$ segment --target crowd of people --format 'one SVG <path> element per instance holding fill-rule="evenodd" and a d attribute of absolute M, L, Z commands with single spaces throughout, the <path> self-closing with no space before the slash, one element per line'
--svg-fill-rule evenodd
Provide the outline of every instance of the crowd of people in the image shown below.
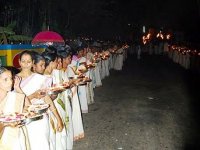
<path fill-rule="evenodd" d="M 140 45 L 135 44 L 131 45 L 129 49 L 129 53 L 132 55 L 135 54 L 137 55 L 137 59 L 140 59 L 144 53 L 145 53 L 151 56 L 152 55 L 164 55 L 169 57 L 173 62 L 178 64 L 184 68 L 186 69 L 190 69 L 198 72 L 199 74 L 200 72 L 200 52 L 199 50 L 194 48 L 190 48 L 186 46 L 182 45 L 170 44 L 166 41 L 162 41 L 156 44 L 149 43 L 145 45 L 144 44 Z"/>
<path fill-rule="evenodd" d="M 118 70 L 122 70 L 123 63 L 127 57 L 127 50 L 128 46 L 124 44 L 109 44 L 105 47 L 91 46 L 83 42 L 75 48 L 76 53 L 72 53 L 69 47 L 61 49 L 48 47 L 41 53 L 26 50 L 21 53 L 19 59 L 20 68 L 18 74 L 13 74 L 10 70 L 5 67 L 0 67 L 0 133 L 0 149 L 9 150 L 69 150 L 73 149 L 74 141 L 84 138 L 84 126 L 81 114 L 89 112 L 89 105 L 95 103 L 94 88 L 102 86 L 102 80 L 110 74 L 110 69 Z M 24 123 L 20 120 L 6 121 L 2 121 L 2 118 L 9 116 L 16 117 L 25 113 L 28 117 L 37 112 L 30 111 L 30 106 L 42 106 L 44 105 L 48 105 L 48 109 L 42 113 L 39 119 Z"/>
<path fill-rule="evenodd" d="M 195 71 L 199 73 L 200 73 L 200 51 L 196 49 L 197 50 L 190 48 L 188 48 L 184 46 L 171 45 L 173 46 L 169 47 L 168 52 L 167 50 L 168 56 L 169 58 L 173 60 L 173 62 L 177 63 L 178 64 L 179 64 L 186 69 L 194 70 Z"/>

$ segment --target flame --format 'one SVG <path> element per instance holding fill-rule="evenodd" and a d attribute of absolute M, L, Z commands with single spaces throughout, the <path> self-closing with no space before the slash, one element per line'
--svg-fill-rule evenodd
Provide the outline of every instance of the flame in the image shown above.
<path fill-rule="evenodd" d="M 143 41 L 144 46 L 147 42 L 146 37 L 144 36 L 142 37 Z"/>
<path fill-rule="evenodd" d="M 200 51 L 196 49 L 192 49 L 184 46 L 180 46 L 172 45 L 171 48 L 172 50 L 177 51 L 180 53 L 184 54 L 184 55 L 188 54 L 193 55 L 200 56 Z"/>
<path fill-rule="evenodd" d="M 164 36 L 161 32 L 161 30 L 157 35 L 156 37 L 159 38 L 161 38 L 163 41 L 164 37 Z"/>
<path fill-rule="evenodd" d="M 151 35 L 149 32 L 147 35 L 147 39 L 150 39 Z"/>
<path fill-rule="evenodd" d="M 167 40 L 171 39 L 171 35 L 169 34 L 167 34 L 166 37 Z"/>

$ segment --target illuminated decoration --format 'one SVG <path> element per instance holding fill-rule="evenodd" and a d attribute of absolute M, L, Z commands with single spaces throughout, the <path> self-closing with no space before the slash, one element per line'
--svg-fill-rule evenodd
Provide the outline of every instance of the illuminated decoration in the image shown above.
<path fill-rule="evenodd" d="M 150 39 L 151 35 L 149 32 L 147 35 L 147 39 Z"/>
<path fill-rule="evenodd" d="M 149 32 L 145 37 L 145 34 L 142 38 L 142 39 L 144 46 L 147 42 L 151 42 L 150 41 L 152 37 L 152 36 Z"/>
<path fill-rule="evenodd" d="M 171 48 L 172 51 L 177 51 L 182 54 L 185 55 L 187 54 L 191 56 L 200 56 L 200 50 L 192 49 L 184 46 L 180 46 L 172 45 Z"/>
<path fill-rule="evenodd" d="M 148 33 L 142 36 L 143 45 L 144 44 L 146 44 L 152 41 L 152 40 L 157 38 L 158 39 L 162 41 L 163 40 L 170 40 L 171 39 L 173 34 L 171 33 L 173 32 L 167 31 L 167 33 L 162 33 L 164 32 L 160 31 L 157 33 L 156 34 L 156 30 L 152 28 L 151 27 L 148 31 Z"/>
<path fill-rule="evenodd" d="M 155 37 L 160 38 L 163 40 L 164 38 L 164 36 L 161 31 L 157 34 L 157 36 Z"/>
<path fill-rule="evenodd" d="M 147 42 L 147 40 L 145 36 L 142 37 L 143 42 L 144 46 Z"/>
<path fill-rule="evenodd" d="M 171 35 L 169 34 L 167 34 L 166 37 L 167 40 L 171 39 Z"/>

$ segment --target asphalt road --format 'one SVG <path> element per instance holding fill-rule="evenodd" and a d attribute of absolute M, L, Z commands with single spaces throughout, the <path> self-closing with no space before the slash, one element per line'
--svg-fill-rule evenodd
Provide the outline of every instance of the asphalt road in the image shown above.
<path fill-rule="evenodd" d="M 200 149 L 199 114 L 200 99 L 199 76 L 191 71 L 187 71 L 164 56 L 143 56 L 141 60 L 137 60 L 135 56 L 129 56 L 124 65 L 123 71 L 112 71 L 110 76 L 103 80 L 103 86 L 95 89 L 95 103 L 89 106 L 89 113 L 83 115 L 83 119 L 85 132 L 85 138 L 74 143 L 74 150 L 156 150 L 195 150 Z"/>

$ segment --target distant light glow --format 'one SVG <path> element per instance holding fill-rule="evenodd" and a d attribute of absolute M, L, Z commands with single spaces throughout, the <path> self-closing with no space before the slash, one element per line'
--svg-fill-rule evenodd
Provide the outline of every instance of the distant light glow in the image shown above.
<path fill-rule="evenodd" d="M 147 32 L 146 31 L 146 29 L 144 25 L 143 27 L 143 33 Z"/>

